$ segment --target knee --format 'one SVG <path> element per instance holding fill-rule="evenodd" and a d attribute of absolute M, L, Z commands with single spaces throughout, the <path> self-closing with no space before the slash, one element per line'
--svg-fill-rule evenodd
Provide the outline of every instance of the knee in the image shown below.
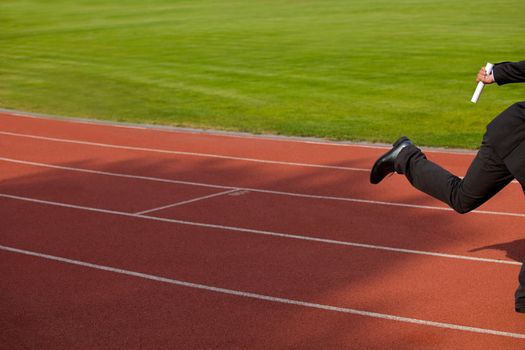
<path fill-rule="evenodd" d="M 449 206 L 456 212 L 460 214 L 465 214 L 470 212 L 475 209 L 482 204 L 480 201 L 474 199 L 473 197 L 469 196 L 463 191 L 456 188 L 456 191 L 453 191 L 452 195 L 449 202 Z"/>
<path fill-rule="evenodd" d="M 456 206 L 451 206 L 454 211 L 460 214 L 465 214 L 475 209 L 474 207 L 465 207 L 454 205 Z"/>
<path fill-rule="evenodd" d="M 467 196 L 463 196 L 460 198 L 456 197 L 456 200 L 452 201 L 451 200 L 450 206 L 454 211 L 460 214 L 464 214 L 468 213 L 472 211 L 481 205 L 483 202 L 472 198 Z"/>

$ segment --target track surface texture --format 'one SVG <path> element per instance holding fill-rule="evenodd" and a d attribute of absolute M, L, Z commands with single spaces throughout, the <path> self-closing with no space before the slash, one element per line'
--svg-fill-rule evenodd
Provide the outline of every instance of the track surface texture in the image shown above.
<path fill-rule="evenodd" d="M 369 170 L 375 159 L 385 151 L 385 147 L 341 144 L 135 127 L 48 118 L 3 111 L 0 115 L 0 278 L 0 344 L 2 349 L 92 349 L 97 348 L 176 349 L 518 349 L 525 348 L 525 316 L 514 313 L 513 295 L 525 249 L 523 234 L 525 210 L 521 185 L 514 182 L 472 214 L 461 215 L 410 187 L 404 178 L 396 174 L 375 187 L 368 183 Z M 429 150 L 426 156 L 460 176 L 464 174 L 475 153 Z"/>

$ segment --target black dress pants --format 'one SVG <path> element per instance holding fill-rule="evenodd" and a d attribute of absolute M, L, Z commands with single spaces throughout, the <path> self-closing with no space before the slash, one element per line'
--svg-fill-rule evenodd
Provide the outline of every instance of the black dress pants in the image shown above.
<path fill-rule="evenodd" d="M 438 165 L 428 160 L 421 150 L 412 145 L 405 147 L 397 157 L 394 164 L 396 172 L 404 174 L 412 185 L 418 189 L 447 204 L 459 213 L 466 213 L 480 206 L 492 197 L 514 179 L 502 160 L 493 149 L 485 136 L 480 149 L 468 170 L 466 176 L 462 179 L 452 174 Z M 516 305 L 525 307 L 525 265 L 522 266 L 519 278 L 520 285 L 516 293 Z"/>

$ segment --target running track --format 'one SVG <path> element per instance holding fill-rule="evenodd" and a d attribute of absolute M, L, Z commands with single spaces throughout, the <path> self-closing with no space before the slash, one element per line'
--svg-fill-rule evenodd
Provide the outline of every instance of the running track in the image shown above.
<path fill-rule="evenodd" d="M 525 316 L 513 312 L 513 294 L 525 248 L 524 232 L 525 210 L 521 186 L 514 182 L 476 212 L 465 215 L 455 214 L 442 204 L 413 190 L 401 176 L 394 176 L 377 186 L 368 185 L 369 168 L 385 148 L 144 128 L 64 120 L 0 112 L 0 279 L 0 343 L 5 349 L 38 348 L 134 348 L 207 349 L 211 348 L 412 349 L 514 349 L 525 348 Z M 474 154 L 433 151 L 427 156 L 462 176 Z"/>

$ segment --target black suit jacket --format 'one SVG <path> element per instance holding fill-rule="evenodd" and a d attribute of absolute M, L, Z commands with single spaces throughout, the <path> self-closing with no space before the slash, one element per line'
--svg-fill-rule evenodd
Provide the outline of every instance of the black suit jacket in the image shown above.
<path fill-rule="evenodd" d="M 493 73 L 494 76 L 498 85 L 502 85 L 510 83 L 525 82 L 525 61 L 521 61 L 519 62 L 505 62 L 499 63 L 494 66 Z"/>
<path fill-rule="evenodd" d="M 503 160 L 510 171 L 520 183 L 525 191 L 525 101 L 513 104 L 493 120 L 487 127 L 487 131 L 485 136 L 485 140 Z M 525 82 L 525 61 L 518 62 L 505 62 L 494 65 L 493 73 L 497 84 L 502 85 L 510 83 Z"/>

